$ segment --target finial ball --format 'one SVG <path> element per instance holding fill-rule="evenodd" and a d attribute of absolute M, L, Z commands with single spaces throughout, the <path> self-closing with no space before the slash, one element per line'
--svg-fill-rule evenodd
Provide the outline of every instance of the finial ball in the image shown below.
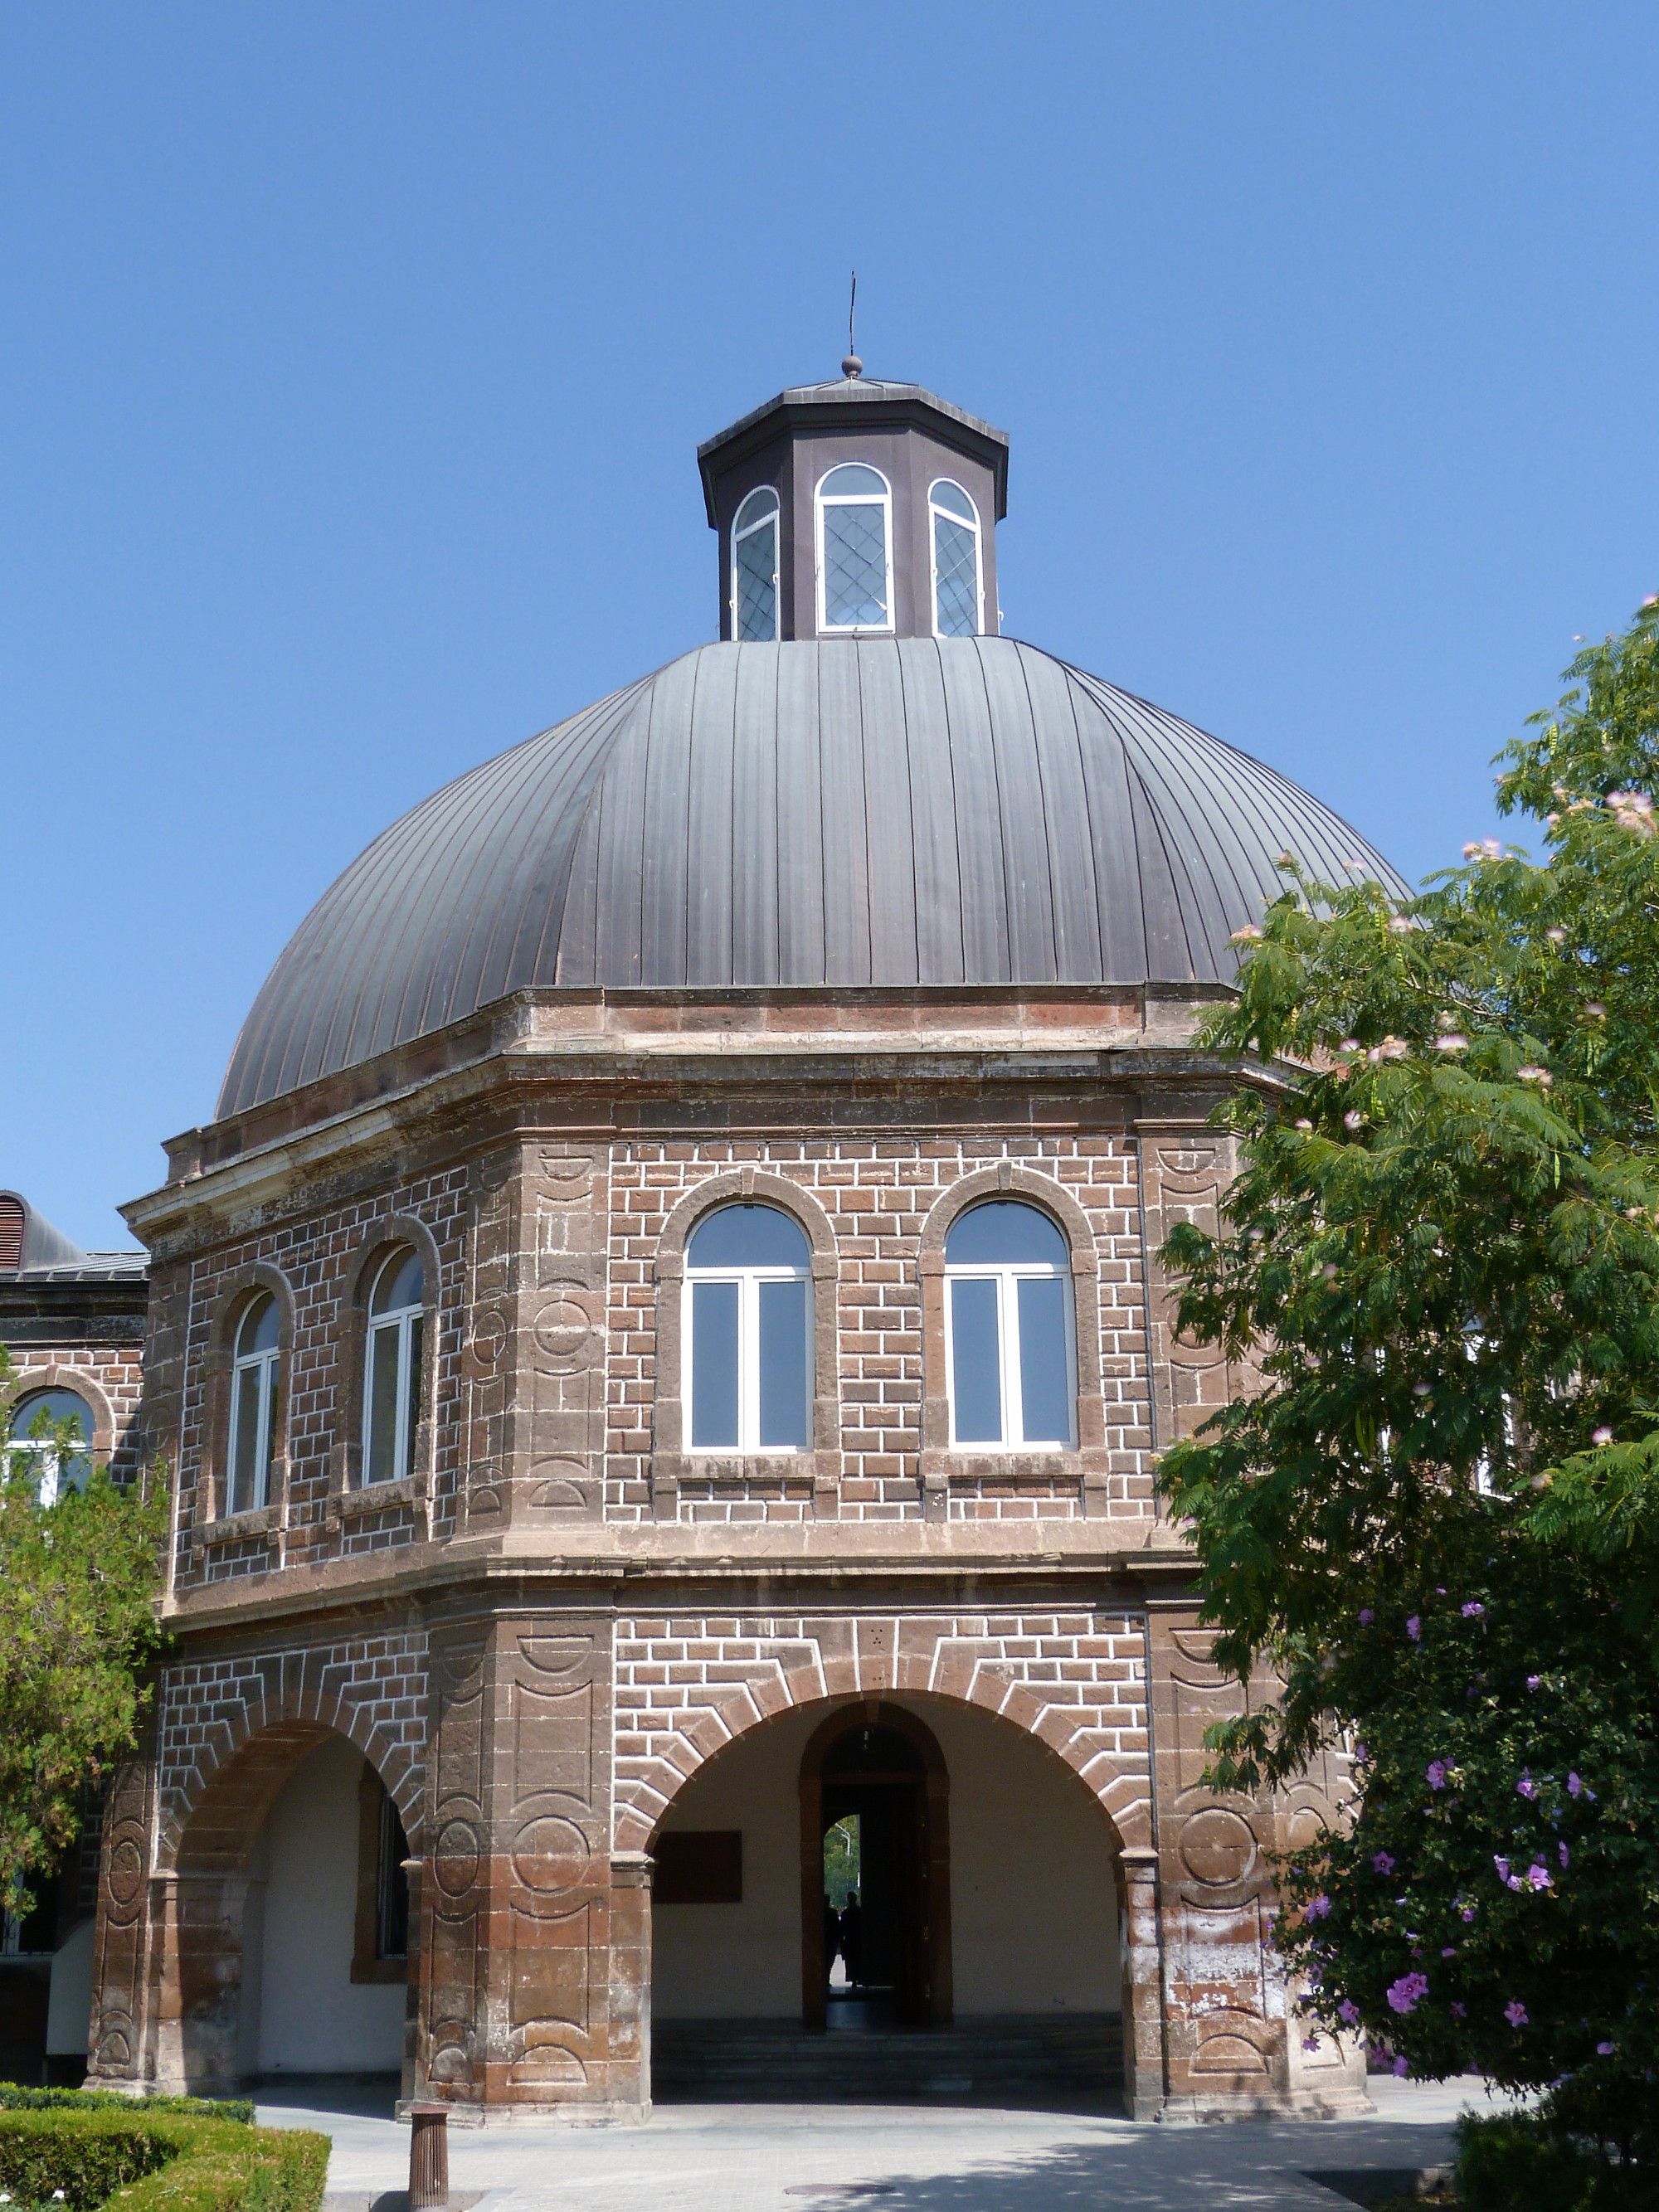
<path fill-rule="evenodd" d="M 842 368 L 843 376 L 850 380 L 858 378 L 861 375 L 864 365 L 861 359 L 854 354 L 850 353 L 842 359 Z"/>

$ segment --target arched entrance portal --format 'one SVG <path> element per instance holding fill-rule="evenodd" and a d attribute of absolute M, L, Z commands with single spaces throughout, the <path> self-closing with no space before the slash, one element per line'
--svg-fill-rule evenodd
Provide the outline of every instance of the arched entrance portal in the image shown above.
<path fill-rule="evenodd" d="M 801 1765 L 803 2021 L 807 2027 L 945 2026 L 951 2018 L 948 1771 L 936 1737 L 917 1716 L 891 1703 L 869 1703 L 834 1713 L 810 1738 Z"/>
<path fill-rule="evenodd" d="M 1103 1808 L 1079 1776 L 1033 1734 L 960 1698 L 894 1691 L 794 1707 L 750 1729 L 690 1776 L 652 1838 L 652 2093 L 656 2098 L 777 2099 L 1073 2096 L 1109 2106 L 1121 2080 L 1117 1838 Z M 855 1895 L 860 1924 L 849 1932 L 842 1917 Z M 856 1869 L 846 1833 L 857 1820 Z"/>

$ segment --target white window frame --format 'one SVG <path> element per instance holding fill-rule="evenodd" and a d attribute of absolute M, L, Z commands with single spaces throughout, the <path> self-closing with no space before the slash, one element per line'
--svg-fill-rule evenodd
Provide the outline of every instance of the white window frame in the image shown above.
<path fill-rule="evenodd" d="M 426 1263 L 411 1245 L 401 1244 L 393 1249 L 375 1272 L 368 1298 L 368 1321 L 365 1339 L 361 1487 L 367 1488 L 409 1479 L 412 1473 L 416 1420 L 411 1407 L 412 1386 L 417 1380 L 411 1374 L 413 1325 L 424 1317 Z M 375 1346 L 378 1335 L 395 1331 L 398 1338 L 394 1379 L 395 1412 L 392 1474 L 371 1479 L 371 1442 L 374 1407 Z M 421 1261 L 424 1294 L 420 1301 L 377 1316 L 373 1312 L 374 1299 L 388 1271 L 402 1267 L 411 1255 Z"/>
<path fill-rule="evenodd" d="M 682 1343 L 684 1347 L 682 1405 L 687 1452 L 696 1456 L 802 1455 L 812 1449 L 811 1431 L 815 1394 L 813 1285 L 810 1262 L 797 1267 L 685 1267 L 683 1290 Z M 763 1444 L 759 1441 L 760 1405 L 759 1285 L 769 1281 L 803 1282 L 805 1286 L 803 1328 L 803 1380 L 808 1435 L 805 1445 Z M 691 1443 L 696 1352 L 693 1293 L 697 1284 L 736 1283 L 738 1287 L 738 1443 L 708 1445 Z"/>
<path fill-rule="evenodd" d="M 826 471 L 818 481 L 814 495 L 817 631 L 823 635 L 875 636 L 893 635 L 896 627 L 892 498 L 891 485 L 884 472 L 871 463 L 844 456 Z M 826 507 L 880 506 L 883 516 L 885 561 L 884 603 L 888 619 L 879 624 L 831 624 L 827 621 L 825 591 L 824 517 Z M 878 477 L 884 488 L 881 495 L 862 492 L 847 495 L 824 494 L 823 484 L 837 468 L 848 465 L 865 466 Z"/>
<path fill-rule="evenodd" d="M 933 626 L 935 637 L 942 635 L 939 619 L 937 544 L 937 520 L 939 516 L 960 527 L 970 526 L 974 538 L 975 570 L 975 635 L 984 635 L 984 573 L 982 532 L 977 502 L 957 479 L 938 478 L 930 484 L 928 493 L 929 561 L 933 597 Z M 964 518 L 937 505 L 934 494 L 944 485 L 962 495 L 974 517 L 971 525 L 964 525 Z"/>
<path fill-rule="evenodd" d="M 738 550 L 740 544 L 769 524 L 774 535 L 774 556 L 773 583 L 775 607 L 775 626 L 772 639 L 748 641 L 756 642 L 777 641 L 781 630 L 781 502 L 775 486 L 755 486 L 740 501 L 733 524 L 730 549 L 730 632 L 732 641 L 739 641 L 738 617 Z M 737 520 L 750 501 L 759 492 L 769 492 L 773 503 L 770 508 L 753 521 L 738 529 Z"/>
<path fill-rule="evenodd" d="M 1068 1450 L 1076 1449 L 1077 1381 L 1075 1304 L 1070 1267 L 1059 1263 L 1024 1262 L 1018 1263 L 966 1263 L 945 1267 L 945 1375 L 951 1448 L 966 1452 Z M 1063 1438 L 1027 1438 L 1024 1430 L 1019 1354 L 1018 1284 L 1027 1279 L 1059 1280 L 1062 1285 L 1062 1326 L 1064 1330 L 1069 1433 Z M 999 1368 L 1003 1434 L 1000 1441 L 957 1439 L 954 1334 L 955 1283 L 990 1280 L 996 1285 Z"/>
<path fill-rule="evenodd" d="M 278 1364 L 281 1359 L 280 1312 L 278 1309 L 278 1343 L 270 1348 L 234 1357 L 227 1467 L 226 1499 L 228 1514 L 262 1509 L 269 1504 L 272 1454 L 272 1429 Z M 243 1393 L 250 1388 L 257 1391 L 255 1449 L 255 1496 L 244 1504 L 234 1504 L 232 1496 L 235 1475 L 235 1453 Z M 236 1336 L 239 1340 L 248 1317 L 246 1311 L 237 1325 Z"/>

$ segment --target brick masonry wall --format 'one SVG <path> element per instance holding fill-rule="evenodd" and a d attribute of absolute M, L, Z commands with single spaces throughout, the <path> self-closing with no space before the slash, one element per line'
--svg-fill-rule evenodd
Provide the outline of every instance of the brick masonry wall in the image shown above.
<path fill-rule="evenodd" d="M 658 1289 L 653 1273 L 663 1226 L 672 1208 L 700 1182 L 748 1164 L 799 1184 L 827 1213 L 835 1231 L 839 1272 L 838 1389 L 842 1446 L 837 1512 L 846 1520 L 921 1518 L 921 1413 L 924 1383 L 920 1242 L 927 1213 L 957 1180 L 1006 1160 L 1055 1182 L 1087 1214 L 1098 1252 L 1102 1344 L 1113 1512 L 1152 1513 L 1151 1426 L 1143 1255 L 1133 1140 L 1120 1134 L 938 1139 L 919 1134 L 901 1139 L 624 1142 L 612 1150 L 607 1519 L 625 1522 L 652 1517 L 651 1456 Z M 678 1516 L 690 1521 L 805 1520 L 814 1511 L 811 1481 L 698 1482 L 695 1468 L 680 1486 Z M 1081 1511 L 1077 1478 L 1035 1480 L 975 1474 L 951 1486 L 950 1518 L 1072 1516 Z"/>
<path fill-rule="evenodd" d="M 790 1706 L 841 1695 L 928 1691 L 966 1700 L 1036 1735 L 1080 1775 L 1108 1811 L 1125 1844 L 1145 1844 L 1151 1835 L 1146 1632 L 1136 1616 L 1069 1607 L 1005 1613 L 774 1615 L 664 1613 L 618 1620 L 615 1640 L 615 1840 L 618 1850 L 643 1850 L 655 1825 L 688 1775 L 738 1736 Z"/>
<path fill-rule="evenodd" d="M 436 1360 L 429 1513 L 434 1534 L 453 1529 L 461 1465 L 460 1374 L 465 1322 L 465 1253 L 473 1202 L 470 1170 L 459 1164 L 422 1178 L 394 1183 L 373 1195 L 254 1230 L 171 1270 L 164 1293 L 185 1349 L 176 1426 L 179 1478 L 175 1585 L 182 1590 L 201 1583 L 415 1540 L 422 1532 L 420 1513 L 408 1502 L 333 1522 L 328 1511 L 351 1397 L 345 1358 L 356 1348 L 344 1296 L 351 1269 L 393 1215 L 416 1218 L 431 1231 L 441 1256 L 436 1330 L 428 1330 L 426 1358 Z M 204 1480 L 214 1455 L 223 1458 L 224 1437 L 210 1437 L 210 1366 L 226 1299 L 252 1283 L 258 1265 L 279 1270 L 293 1297 L 293 1320 L 283 1372 L 285 1409 L 282 1492 L 273 1528 L 214 1541 Z"/>

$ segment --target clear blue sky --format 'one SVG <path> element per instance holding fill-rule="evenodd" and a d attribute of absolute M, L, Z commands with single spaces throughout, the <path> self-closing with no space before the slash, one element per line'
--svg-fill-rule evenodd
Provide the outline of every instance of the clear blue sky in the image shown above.
<path fill-rule="evenodd" d="M 126 1242 L 112 1207 L 161 1180 L 160 1139 L 208 1117 L 237 1027 L 271 960 L 320 890 L 389 819 L 450 777 L 714 633 L 715 562 L 694 465 L 695 443 L 785 384 L 836 372 L 849 266 L 860 271 L 860 344 L 871 374 L 920 380 L 1011 432 L 1011 494 L 1000 553 L 1006 627 L 1218 732 L 1333 801 L 1415 877 L 1492 829 L 1489 757 L 1556 690 L 1576 633 L 1613 629 L 1659 580 L 1654 155 L 1659 64 L 1651 8 L 1515 6 L 658 6 L 256 4 L 112 8 L 60 3 L 0 15 L 0 750 L 9 853 L 0 1174 L 83 1243 Z"/>

